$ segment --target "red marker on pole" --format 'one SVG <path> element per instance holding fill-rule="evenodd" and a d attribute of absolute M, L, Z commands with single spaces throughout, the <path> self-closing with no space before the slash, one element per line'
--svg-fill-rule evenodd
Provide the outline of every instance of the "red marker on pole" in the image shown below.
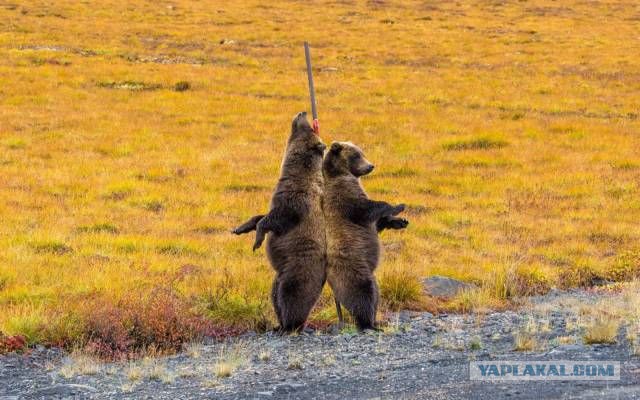
<path fill-rule="evenodd" d="M 311 105 L 313 121 L 313 129 L 315 133 L 319 135 L 319 126 L 317 110 L 315 98 L 315 93 L 312 72 L 309 44 L 305 40 L 304 44 L 308 81 L 310 96 Z"/>

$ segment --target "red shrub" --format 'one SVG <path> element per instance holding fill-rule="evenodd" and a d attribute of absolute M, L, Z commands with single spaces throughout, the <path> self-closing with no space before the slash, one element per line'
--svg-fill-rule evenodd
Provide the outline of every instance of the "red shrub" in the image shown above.
<path fill-rule="evenodd" d="M 108 358 L 120 358 L 128 353 L 135 343 L 129 335 L 129 330 L 127 326 L 127 317 L 125 311 L 120 307 L 104 299 L 96 299 L 85 303 L 81 310 L 81 319 L 85 321 L 87 339 L 86 350 L 97 355 Z"/>
<path fill-rule="evenodd" d="M 27 345 L 26 337 L 20 335 L 6 336 L 0 333 L 0 354 L 16 351 L 20 351 L 26 349 Z"/>
<path fill-rule="evenodd" d="M 148 348 L 162 351 L 174 351 L 180 349 L 183 343 L 205 337 L 221 338 L 240 333 L 232 328 L 214 326 L 211 321 L 192 312 L 189 302 L 170 288 L 158 287 L 149 292 L 132 294 L 114 304 L 107 299 L 101 298 L 86 302 L 81 309 L 81 318 L 85 321 L 87 338 L 86 350 L 104 358 L 117 359 L 129 357 Z"/>

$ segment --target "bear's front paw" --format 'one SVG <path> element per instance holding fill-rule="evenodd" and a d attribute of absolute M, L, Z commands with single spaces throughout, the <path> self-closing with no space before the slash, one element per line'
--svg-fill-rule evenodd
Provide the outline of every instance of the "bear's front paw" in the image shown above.
<path fill-rule="evenodd" d="M 399 218 L 392 221 L 391 220 L 391 225 L 393 229 L 403 229 L 407 227 L 409 223 L 410 222 L 406 219 L 402 218 Z"/>
<path fill-rule="evenodd" d="M 235 228 L 230 232 L 236 235 L 240 235 L 245 234 L 250 232 L 255 229 L 245 224 Z"/>
<path fill-rule="evenodd" d="M 254 252 L 259 248 L 261 247 L 264 237 L 259 238 L 257 237 L 255 241 L 253 246 L 253 250 Z"/>

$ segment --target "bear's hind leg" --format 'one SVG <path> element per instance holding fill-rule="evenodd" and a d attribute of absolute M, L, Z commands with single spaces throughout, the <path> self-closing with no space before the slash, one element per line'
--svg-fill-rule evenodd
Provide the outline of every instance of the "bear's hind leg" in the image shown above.
<path fill-rule="evenodd" d="M 351 314 L 355 321 L 359 331 L 370 330 L 378 330 L 375 321 L 378 299 L 378 288 L 374 277 L 369 277 L 361 280 L 353 284 L 348 295 L 348 299 L 344 304 Z"/>
<path fill-rule="evenodd" d="M 341 304 L 335 295 L 334 298 L 336 307 L 336 311 L 338 319 L 338 329 L 343 329 L 345 324 L 344 323 L 344 319 L 343 317 Z"/>
<path fill-rule="evenodd" d="M 282 278 L 278 288 L 278 303 L 281 309 L 280 312 L 282 321 L 280 329 L 284 332 L 296 332 L 302 329 L 306 321 L 322 290 L 323 281 L 317 282 L 313 279 L 302 279 L 298 277 L 290 277 L 286 278 Z"/>
<path fill-rule="evenodd" d="M 280 330 L 282 326 L 282 322 L 281 311 L 280 306 L 278 300 L 278 288 L 280 280 L 278 276 L 276 275 L 273 282 L 272 286 L 271 297 L 272 303 L 278 322 L 279 325 L 277 329 Z"/>

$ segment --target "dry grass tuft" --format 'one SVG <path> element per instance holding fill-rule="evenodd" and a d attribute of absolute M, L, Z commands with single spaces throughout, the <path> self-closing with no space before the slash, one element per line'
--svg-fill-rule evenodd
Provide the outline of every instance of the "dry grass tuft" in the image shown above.
<path fill-rule="evenodd" d="M 534 334 L 526 331 L 527 330 L 522 330 L 514 334 L 514 351 L 534 351 L 538 346 L 538 342 Z"/>
<path fill-rule="evenodd" d="M 192 358 L 200 358 L 204 349 L 204 345 L 200 342 L 192 342 L 183 347 L 187 355 Z"/>
<path fill-rule="evenodd" d="M 157 363 L 153 363 L 147 371 L 146 375 L 148 379 L 158 381 L 163 383 L 168 384 L 173 382 L 175 378 L 172 373 L 167 370 L 166 366 L 158 362 Z"/>
<path fill-rule="evenodd" d="M 572 336 L 560 336 L 555 339 L 556 340 L 558 344 L 562 345 L 575 344 L 576 342 L 576 337 Z"/>
<path fill-rule="evenodd" d="M 126 369 L 125 374 L 130 381 L 135 382 L 139 381 L 140 380 L 144 377 L 144 371 L 142 367 L 136 362 L 129 362 L 129 363 Z"/>
<path fill-rule="evenodd" d="M 298 355 L 290 355 L 288 361 L 287 369 L 292 370 L 302 370 L 304 367 L 304 365 L 302 356 Z"/>
<path fill-rule="evenodd" d="M 271 355 L 270 351 L 266 350 L 262 351 L 258 354 L 258 360 L 265 362 L 270 360 L 271 356 Z"/>
<path fill-rule="evenodd" d="M 639 357 L 640 355 L 640 344 L 638 343 L 633 343 L 631 347 L 631 355 L 634 356 Z"/>
<path fill-rule="evenodd" d="M 606 317 L 599 317 L 601 318 L 596 318 L 589 324 L 586 327 L 583 339 L 586 344 L 611 344 L 615 343 L 620 325 L 620 321 L 617 319 Z"/>
<path fill-rule="evenodd" d="M 63 377 L 67 379 L 80 375 L 94 375 L 100 372 L 102 366 L 101 361 L 90 355 L 78 350 L 74 350 L 65 360 L 58 373 Z"/>
<path fill-rule="evenodd" d="M 221 362 L 216 363 L 214 367 L 214 372 L 216 377 L 221 378 L 225 378 L 230 377 L 235 369 L 234 365 L 230 363 L 223 361 L 219 361 Z"/>
<path fill-rule="evenodd" d="M 391 310 L 409 309 L 419 307 L 422 299 L 422 287 L 418 277 L 414 274 L 401 270 L 385 271 L 380 277 L 379 284 L 380 295 L 385 307 Z"/>
<path fill-rule="evenodd" d="M 239 342 L 232 345 L 226 346 L 221 349 L 218 358 L 218 360 L 213 367 L 213 373 L 218 378 L 225 378 L 229 377 L 240 367 L 246 363 L 247 359 L 247 351 L 243 346 L 241 342 Z"/>

